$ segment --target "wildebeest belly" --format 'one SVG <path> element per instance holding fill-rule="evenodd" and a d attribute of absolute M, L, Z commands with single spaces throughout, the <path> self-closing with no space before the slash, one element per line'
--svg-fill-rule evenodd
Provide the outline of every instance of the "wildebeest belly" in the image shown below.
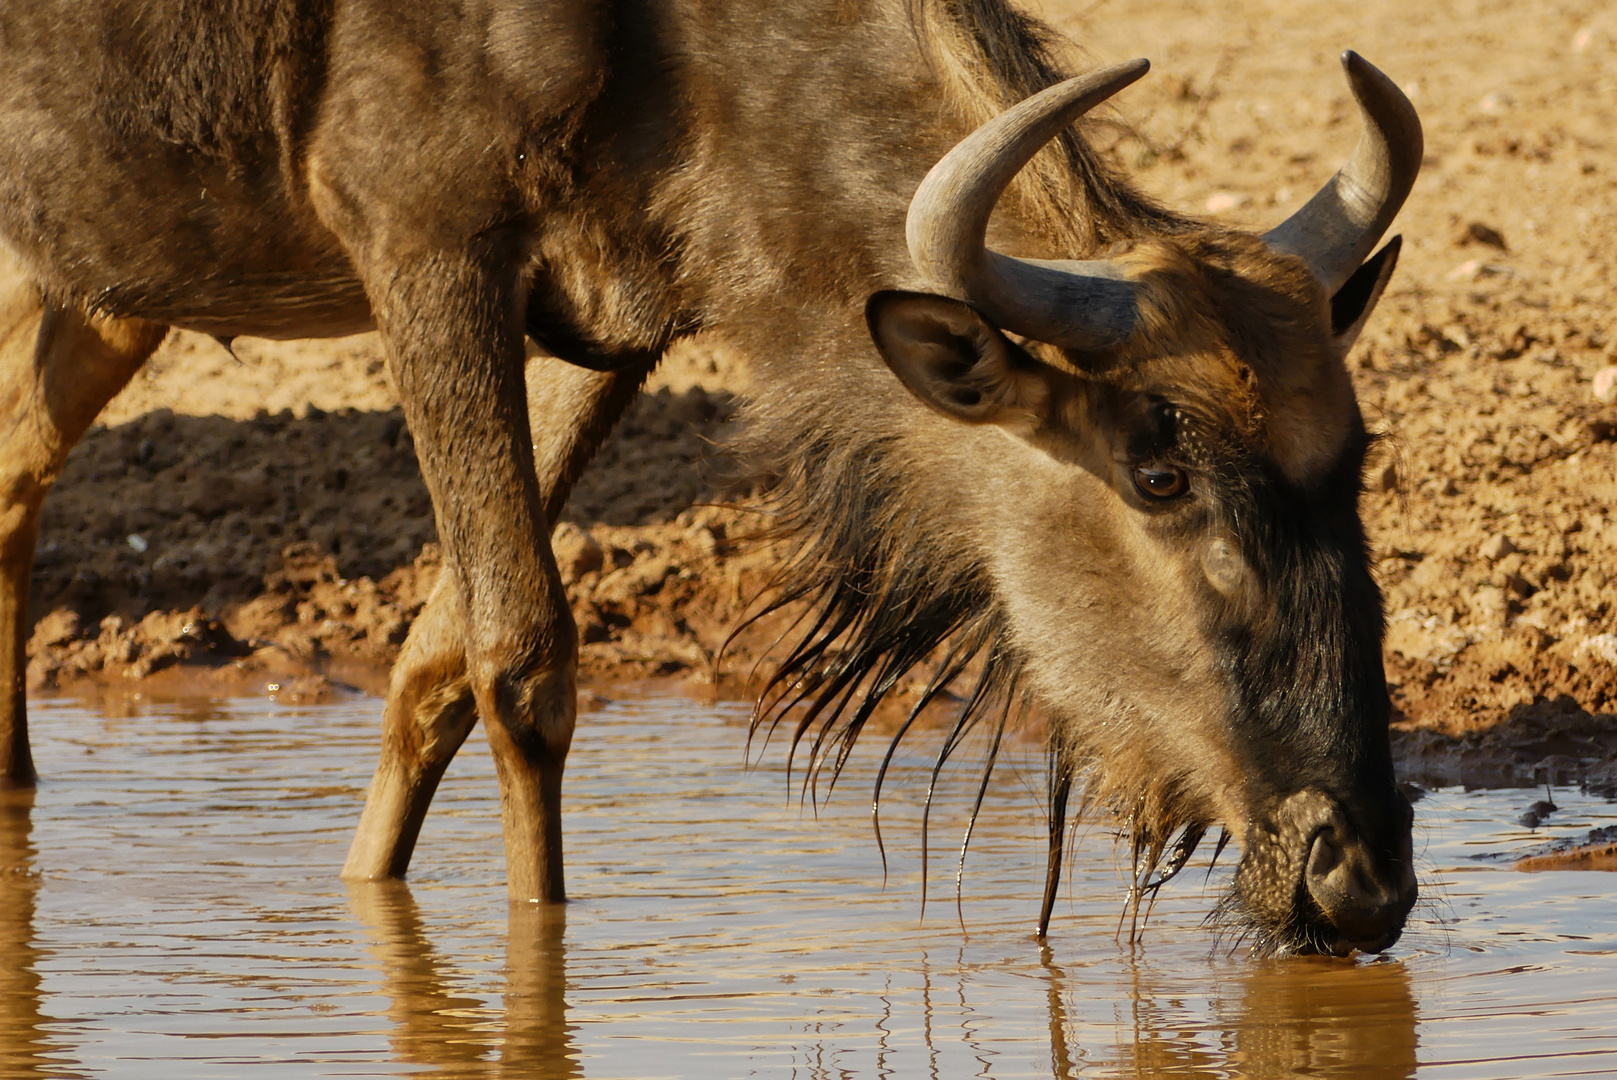
<path fill-rule="evenodd" d="M 108 314 L 137 317 L 227 336 L 303 337 L 345 334 L 369 328 L 371 318 L 365 294 L 344 251 L 306 207 L 294 207 L 274 170 L 236 177 L 218 165 L 181 160 L 183 152 L 160 150 L 118 154 L 101 147 L 74 145 L 70 134 L 33 132 L 28 140 L 13 139 L 13 116 L 0 116 L 0 237 L 22 257 L 46 291 Z M 65 171 L 74 178 L 69 184 L 59 181 Z"/>

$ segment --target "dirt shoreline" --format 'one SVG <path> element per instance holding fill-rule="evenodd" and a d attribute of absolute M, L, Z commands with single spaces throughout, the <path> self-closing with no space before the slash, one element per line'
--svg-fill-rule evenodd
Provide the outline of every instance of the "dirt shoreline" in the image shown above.
<path fill-rule="evenodd" d="M 1394 229 L 1407 237 L 1399 273 L 1350 363 L 1370 424 L 1385 436 L 1370 474 L 1364 510 L 1388 607 L 1387 671 L 1399 714 L 1393 737 L 1404 773 L 1422 784 L 1617 784 L 1617 290 L 1617 12 L 1575 1 L 1529 18 L 1509 6 L 1273 4 L 1257 10 L 1146 0 L 1122 10 L 1052 0 L 1039 8 L 1098 63 L 1150 55 L 1154 73 L 1120 100 L 1112 154 L 1151 191 L 1172 204 L 1252 228 L 1267 228 L 1303 202 L 1350 151 L 1358 125 L 1333 57 L 1349 44 L 1395 75 L 1417 101 L 1428 132 L 1422 179 Z M 182 688 L 312 699 L 340 684 L 380 693 L 389 664 L 439 571 L 429 504 L 375 337 L 287 344 L 237 340 L 234 357 L 208 338 L 176 333 L 73 454 L 46 506 L 33 582 L 29 691 L 109 694 Z M 583 679 L 711 679 L 712 657 L 774 565 L 769 552 L 740 542 L 756 524 L 741 492 L 716 481 L 747 377 L 721 342 L 699 341 L 670 356 L 575 492 L 557 539 L 580 632 Z M 727 694 L 772 637 L 762 627 L 738 641 Z"/>
<path fill-rule="evenodd" d="M 441 569 L 436 544 L 380 579 L 343 577 L 337 558 L 306 539 L 289 545 L 247 599 L 212 610 L 199 603 L 182 610 L 156 607 L 137 619 L 116 610 L 93 622 L 64 604 L 40 619 L 30 646 L 29 692 L 60 692 L 110 705 L 120 700 L 258 694 L 293 703 L 315 703 L 349 691 L 384 696 L 390 665 Z M 735 539 L 758 525 L 745 509 L 705 506 L 681 511 L 671 522 L 638 526 L 561 524 L 555 543 L 580 633 L 580 684 L 586 693 L 611 695 L 624 683 L 659 683 L 669 690 L 743 697 L 754 687 L 749 677 L 791 616 L 789 612 L 731 636 L 778 564 L 770 551 Z M 1422 786 L 1531 787 L 1547 784 L 1617 791 L 1617 724 L 1609 713 L 1593 712 L 1568 690 L 1597 685 L 1574 667 L 1539 657 L 1539 666 L 1565 672 L 1557 697 L 1539 694 L 1506 710 L 1489 710 L 1473 699 L 1464 712 L 1431 690 L 1431 686 L 1464 686 L 1463 675 L 1390 652 L 1389 674 L 1400 712 L 1392 730 L 1394 753 L 1402 779 Z M 1500 637 L 1495 648 L 1522 648 L 1517 637 Z"/>

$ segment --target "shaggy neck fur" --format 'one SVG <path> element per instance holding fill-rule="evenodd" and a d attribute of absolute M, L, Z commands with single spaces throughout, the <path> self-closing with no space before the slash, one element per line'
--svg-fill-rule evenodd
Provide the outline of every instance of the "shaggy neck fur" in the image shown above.
<path fill-rule="evenodd" d="M 741 448 L 767 482 L 768 535 L 791 552 L 755 618 L 791 607 L 808 612 L 790 630 L 784 658 L 769 678 L 755 715 L 755 730 L 787 732 L 793 754 L 806 749 L 805 788 L 825 777 L 832 783 L 875 708 L 918 666 L 933 665 L 932 675 L 890 743 L 875 786 L 877 801 L 887 761 L 925 708 L 949 690 L 962 702 L 938 756 L 933 776 L 978 724 L 992 728 L 979 801 L 1007 723 L 1023 711 L 1022 665 L 968 522 L 940 519 L 940 510 L 958 502 L 948 490 L 923 489 L 938 465 L 914 460 L 919 440 L 906 439 L 906 419 L 922 409 L 878 361 L 861 321 L 828 338 L 821 327 L 788 359 L 761 363 L 764 389 L 749 408 L 749 434 Z M 959 136 L 1013 103 L 1067 76 L 1053 58 L 1050 30 L 996 0 L 913 0 L 909 16 L 924 59 L 958 117 Z M 1197 226 L 1154 205 L 1106 165 L 1076 131 L 1067 131 L 1021 175 L 1006 196 L 1017 241 L 1031 253 L 1078 258 L 1117 242 L 1150 235 L 1185 234 Z M 1103 782 L 1096 754 L 1051 730 L 1052 799 L 1065 807 L 1065 788 L 1080 772 L 1092 775 L 1082 802 L 1115 804 L 1157 861 L 1171 833 L 1187 822 L 1170 781 L 1131 789 Z M 813 355 L 867 355 L 869 365 L 835 380 L 805 377 Z M 902 248 L 901 229 L 872 242 Z M 779 343 L 760 340 L 752 354 L 766 358 Z M 893 281 L 865 282 L 866 294 Z"/>

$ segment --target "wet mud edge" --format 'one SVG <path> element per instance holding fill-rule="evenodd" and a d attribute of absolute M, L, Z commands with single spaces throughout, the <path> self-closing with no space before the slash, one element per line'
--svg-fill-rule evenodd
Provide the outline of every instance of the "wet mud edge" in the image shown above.
<path fill-rule="evenodd" d="M 108 706 L 133 699 L 266 695 L 290 703 L 316 703 L 354 692 L 385 695 L 389 668 L 443 570 L 439 549 L 429 541 L 411 561 L 380 576 L 344 577 L 337 558 L 311 540 L 289 543 L 246 600 L 181 609 L 155 608 L 138 617 L 118 611 L 90 620 L 66 602 L 40 616 L 29 644 L 28 691 L 91 699 Z M 617 684 L 655 680 L 666 686 L 739 698 L 756 689 L 760 665 L 796 614 L 787 610 L 736 631 L 767 590 L 780 563 L 777 549 L 746 539 L 759 529 L 758 515 L 742 507 L 700 506 L 684 510 L 667 523 L 629 526 L 561 524 L 553 541 L 579 632 L 579 683 L 586 694 L 610 693 Z M 1510 711 L 1492 726 L 1455 731 L 1399 713 L 1391 729 L 1395 756 L 1403 779 L 1420 786 L 1525 787 L 1547 783 L 1617 793 L 1617 732 L 1607 716 L 1542 698 Z M 896 697 L 895 710 L 923 687 L 918 673 L 916 685 Z"/>

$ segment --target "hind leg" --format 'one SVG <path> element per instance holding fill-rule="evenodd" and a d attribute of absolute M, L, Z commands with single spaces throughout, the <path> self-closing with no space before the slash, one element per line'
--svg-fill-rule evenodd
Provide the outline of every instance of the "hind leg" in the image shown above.
<path fill-rule="evenodd" d="M 121 389 L 162 340 L 168 328 L 140 320 L 94 318 L 44 302 L 37 288 L 4 250 L 0 248 L 0 781 L 26 785 L 35 778 L 27 733 L 25 691 L 28 591 L 41 505 L 72 447 L 110 399 Z"/>
<path fill-rule="evenodd" d="M 342 875 L 347 880 L 371 880 L 404 876 L 437 783 L 477 718 L 466 665 L 461 598 L 445 573 L 413 627 L 394 667 L 384 713 L 381 755 Z M 612 373 L 593 372 L 544 357 L 530 362 L 527 369 L 529 419 L 532 431 L 536 474 L 548 521 L 555 520 L 584 467 L 633 398 L 657 358 L 649 354 L 625 370 Z"/>
<path fill-rule="evenodd" d="M 393 667 L 384 712 L 380 759 L 367 793 L 365 806 L 341 875 L 346 880 L 376 880 L 401 877 L 406 873 L 424 817 L 443 773 L 474 725 L 477 716 L 462 643 L 463 609 L 449 574 L 443 573 L 427 605 L 416 620 Z"/>

